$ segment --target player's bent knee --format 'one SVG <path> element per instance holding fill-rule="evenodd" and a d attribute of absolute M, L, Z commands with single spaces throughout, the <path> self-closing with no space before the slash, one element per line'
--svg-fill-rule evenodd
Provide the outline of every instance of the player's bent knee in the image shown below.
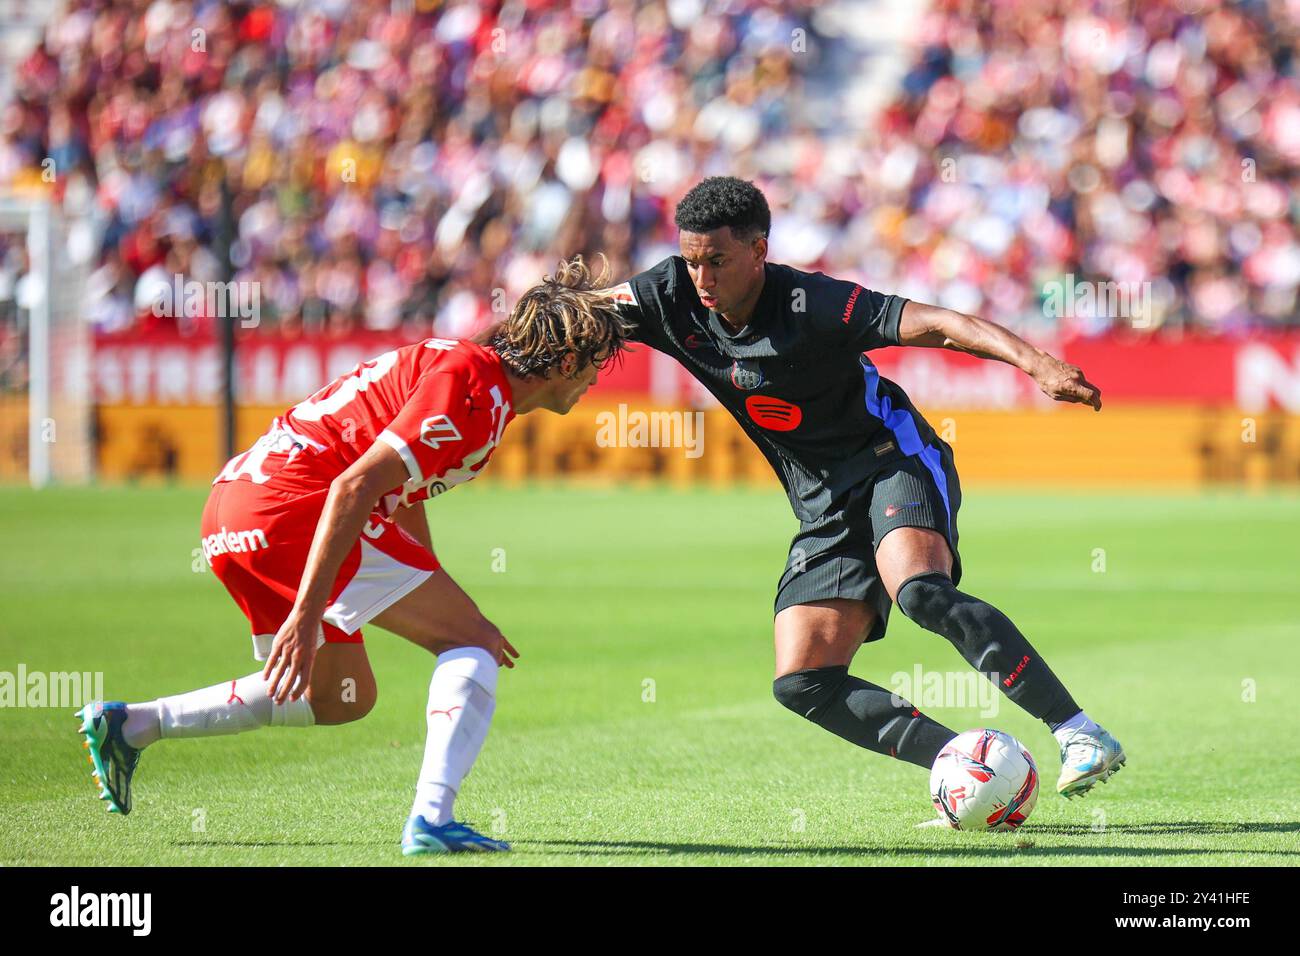
<path fill-rule="evenodd" d="M 376 703 L 374 698 L 353 702 L 333 702 L 322 708 L 317 704 L 313 704 L 313 710 L 317 725 L 339 725 L 353 722 L 362 719 L 370 713 Z"/>
<path fill-rule="evenodd" d="M 919 625 L 931 630 L 937 630 L 943 619 L 951 610 L 959 595 L 950 578 L 941 572 L 926 572 L 907 579 L 898 589 L 896 603 L 903 614 Z"/>
<path fill-rule="evenodd" d="M 350 713 L 353 721 L 362 719 L 368 715 L 374 708 L 377 702 L 377 689 L 372 685 L 368 693 L 359 697 L 353 704 Z"/>
<path fill-rule="evenodd" d="M 844 665 L 805 669 L 780 676 L 773 682 L 773 693 L 777 701 L 787 708 L 812 721 L 817 722 L 825 706 L 833 699 L 848 677 L 848 667 Z"/>
<path fill-rule="evenodd" d="M 318 725 L 339 725 L 353 722 L 362 719 L 372 711 L 377 701 L 377 686 L 372 681 L 355 683 L 352 687 L 345 682 L 338 696 L 324 697 L 318 694 L 312 696 L 311 704 L 315 721 Z"/>

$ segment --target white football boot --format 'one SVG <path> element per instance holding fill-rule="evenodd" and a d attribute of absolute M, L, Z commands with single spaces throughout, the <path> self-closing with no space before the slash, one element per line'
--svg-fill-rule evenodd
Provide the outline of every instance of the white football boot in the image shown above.
<path fill-rule="evenodd" d="M 1076 731 L 1061 743 L 1062 770 L 1057 783 L 1057 792 L 1068 799 L 1086 794 L 1097 782 L 1104 782 L 1123 767 L 1126 761 L 1126 756 L 1120 743 L 1101 727 L 1094 732 Z"/>

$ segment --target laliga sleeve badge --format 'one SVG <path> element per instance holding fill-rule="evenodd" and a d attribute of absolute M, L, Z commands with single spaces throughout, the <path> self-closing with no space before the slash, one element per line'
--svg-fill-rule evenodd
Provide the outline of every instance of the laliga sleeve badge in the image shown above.
<path fill-rule="evenodd" d="M 609 295 L 616 305 L 624 305 L 634 307 L 638 305 L 636 298 L 631 286 L 630 282 L 625 282 L 609 290 Z"/>

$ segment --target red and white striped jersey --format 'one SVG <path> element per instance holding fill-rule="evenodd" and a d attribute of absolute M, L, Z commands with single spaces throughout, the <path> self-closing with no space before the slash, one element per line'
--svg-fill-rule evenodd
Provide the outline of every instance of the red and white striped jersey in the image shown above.
<path fill-rule="evenodd" d="M 498 354 L 469 341 L 433 338 L 383 354 L 363 363 L 287 411 L 249 451 L 232 459 L 213 483 L 243 479 L 263 484 L 292 462 L 291 473 L 311 483 L 327 483 L 350 466 L 378 440 L 395 450 L 407 467 L 408 481 L 383 496 L 384 511 L 429 498 L 476 476 L 486 464 L 513 415 L 510 385 Z"/>

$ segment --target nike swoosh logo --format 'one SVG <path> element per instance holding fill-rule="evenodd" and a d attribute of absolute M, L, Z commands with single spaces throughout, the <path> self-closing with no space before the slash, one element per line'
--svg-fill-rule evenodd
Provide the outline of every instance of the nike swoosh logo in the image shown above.
<path fill-rule="evenodd" d="M 691 334 L 686 337 L 684 343 L 686 348 L 692 350 L 697 349 L 706 344 L 706 343 L 702 341 L 695 334 Z"/>
<path fill-rule="evenodd" d="M 902 510 L 913 507 L 920 506 L 922 503 L 918 501 L 899 506 L 891 505 L 886 507 L 885 512 L 885 517 L 891 517 Z"/>

